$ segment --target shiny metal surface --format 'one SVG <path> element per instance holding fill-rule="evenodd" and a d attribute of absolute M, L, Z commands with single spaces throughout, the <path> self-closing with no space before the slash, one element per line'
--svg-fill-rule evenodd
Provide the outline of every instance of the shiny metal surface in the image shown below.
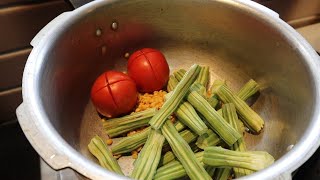
<path fill-rule="evenodd" d="M 259 136 L 245 136 L 250 150 L 265 150 L 271 153 L 277 160 L 275 164 L 246 178 L 255 179 L 285 178 L 309 158 L 320 144 L 320 124 L 319 103 L 320 97 L 319 58 L 309 44 L 289 26 L 275 15 L 254 2 L 226 0 L 209 1 L 191 0 L 152 1 L 142 0 L 120 1 L 110 1 L 94 1 L 69 13 L 50 25 L 48 32 L 41 34 L 41 38 L 36 37 L 32 44 L 35 46 L 28 60 L 23 77 L 23 103 L 17 111 L 19 121 L 28 139 L 45 161 L 56 169 L 70 167 L 87 177 L 94 179 L 110 179 L 123 178 L 98 166 L 87 151 L 88 140 L 95 134 L 103 135 L 99 118 L 89 100 L 91 86 L 96 77 L 104 71 L 109 69 L 126 70 L 126 54 L 143 47 L 152 47 L 161 50 L 167 58 L 171 70 L 182 67 L 186 68 L 195 63 L 210 66 L 211 79 L 226 79 L 231 88 L 236 91 L 251 77 L 264 87 L 257 101 L 253 107 L 266 121 L 265 128 Z M 117 22 L 116 32 L 111 27 L 113 22 Z M 294 145 L 292 149 L 286 152 L 289 145 Z"/>
<path fill-rule="evenodd" d="M 84 179 L 80 176 L 79 176 L 76 172 L 69 168 L 66 168 L 59 171 L 56 171 L 50 167 L 47 163 L 42 160 L 44 159 L 40 159 L 40 165 L 41 175 L 40 179 L 45 180 L 79 180 Z"/>

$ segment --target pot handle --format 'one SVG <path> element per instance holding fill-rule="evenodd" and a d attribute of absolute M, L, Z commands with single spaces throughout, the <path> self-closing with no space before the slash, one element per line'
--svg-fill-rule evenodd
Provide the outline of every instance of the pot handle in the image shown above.
<path fill-rule="evenodd" d="M 16 114 L 20 125 L 25 135 L 30 143 L 37 152 L 52 168 L 57 170 L 68 167 L 68 160 L 64 154 L 62 150 L 63 149 L 53 145 L 54 143 L 49 139 L 52 139 L 48 136 L 50 136 L 45 129 L 41 128 L 40 124 L 41 122 L 34 121 L 32 117 L 31 110 L 30 112 L 26 105 L 23 101 L 16 110 Z"/>
<path fill-rule="evenodd" d="M 46 37 L 47 37 L 47 35 L 51 33 L 52 30 L 58 27 L 63 25 L 66 19 L 68 19 L 72 13 L 72 11 L 68 11 L 59 15 L 48 23 L 47 25 L 40 30 L 32 40 L 30 43 L 33 47 L 36 47 L 41 40 Z"/>

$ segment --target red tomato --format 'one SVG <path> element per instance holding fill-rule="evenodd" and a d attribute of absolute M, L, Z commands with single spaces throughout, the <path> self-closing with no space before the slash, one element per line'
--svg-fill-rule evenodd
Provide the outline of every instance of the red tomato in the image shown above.
<path fill-rule="evenodd" d="M 162 89 L 166 84 L 169 78 L 169 67 L 167 62 L 163 54 L 159 51 L 155 49 L 148 48 L 144 48 L 135 52 L 130 56 L 127 69 L 128 69 L 128 75 L 136 82 L 139 92 L 151 92 Z"/>
<path fill-rule="evenodd" d="M 107 71 L 98 77 L 95 82 L 91 90 L 91 99 L 96 108 L 98 112 L 107 117 L 113 117 L 130 112 L 136 104 L 138 95 L 135 82 L 127 75 L 121 72 L 113 71 Z"/>

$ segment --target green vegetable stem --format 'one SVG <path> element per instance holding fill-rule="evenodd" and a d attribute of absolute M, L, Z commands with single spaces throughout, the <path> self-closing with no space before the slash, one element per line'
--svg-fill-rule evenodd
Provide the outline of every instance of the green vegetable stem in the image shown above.
<path fill-rule="evenodd" d="M 156 114 L 158 110 L 155 108 L 151 108 L 144 111 L 138 112 L 128 115 L 119 118 L 115 118 L 107 120 L 103 123 L 103 126 L 105 130 L 110 137 L 115 137 L 126 132 L 127 132 L 131 131 L 140 127 L 147 126 L 151 118 Z"/>
<path fill-rule="evenodd" d="M 241 134 L 242 134 L 242 130 L 239 126 L 239 122 L 238 118 L 234 104 L 230 103 L 226 103 L 228 104 L 224 104 L 222 108 L 222 112 L 223 116 L 231 125 L 233 127 Z M 236 143 L 235 142 L 231 148 L 235 151 L 240 151 L 245 152 L 246 150 L 246 146 L 243 137 L 242 137 Z M 238 178 L 242 176 L 248 175 L 254 172 L 252 171 L 247 169 L 239 168 L 234 167 L 233 170 L 234 172 L 236 177 Z"/>
<path fill-rule="evenodd" d="M 214 179 L 221 180 L 228 180 L 231 174 L 232 170 L 232 168 L 216 168 L 215 174 L 214 177 L 215 175 Z"/>
<path fill-rule="evenodd" d="M 257 133 L 259 133 L 262 129 L 264 125 L 264 120 L 254 111 L 241 99 L 230 90 L 226 85 L 227 84 L 223 84 L 221 85 L 216 87 L 214 91 L 218 96 L 224 103 L 233 103 L 235 106 L 237 111 L 240 116 L 240 118 L 252 132 Z"/>
<path fill-rule="evenodd" d="M 134 135 L 125 137 L 121 139 L 118 143 L 114 145 L 111 149 L 114 154 L 121 154 L 131 152 L 134 150 L 135 150 L 141 146 L 144 145 L 148 137 L 151 127 L 148 127 L 142 131 L 135 134 Z M 185 125 L 178 121 L 174 125 L 178 132 L 182 131 L 185 127 Z"/>
<path fill-rule="evenodd" d="M 104 142 L 99 136 L 94 136 L 96 137 L 93 137 L 88 145 L 88 148 L 91 153 L 98 159 L 101 166 L 111 171 L 113 171 L 119 174 L 123 174 L 119 165 L 115 158 L 114 158 L 112 154 L 107 147 Z"/>
<path fill-rule="evenodd" d="M 174 160 L 159 168 L 156 173 L 154 177 L 154 179 L 159 180 L 176 179 L 181 178 L 186 176 L 187 174 L 183 166 L 179 161 L 175 160 Z M 203 152 L 200 152 L 193 155 L 196 157 L 196 158 L 201 164 L 203 166 L 202 160 Z"/>
<path fill-rule="evenodd" d="M 175 114 L 179 120 L 187 126 L 193 131 L 197 134 L 200 135 L 204 134 L 208 129 L 208 128 L 202 120 L 198 115 L 195 110 L 191 104 L 185 101 L 186 102 L 181 103 L 177 110 L 176 109 Z"/>
<path fill-rule="evenodd" d="M 230 146 L 236 142 L 241 136 L 235 129 L 231 127 L 215 109 L 197 92 L 196 91 L 192 91 L 191 87 L 191 92 L 187 95 L 187 99 L 190 104 L 192 104 L 195 109 L 203 115 L 208 122 L 210 126 L 220 137 L 222 139 Z"/>
<path fill-rule="evenodd" d="M 200 71 L 200 66 L 195 64 L 188 70 L 181 80 L 177 85 L 172 92 L 172 93 L 169 98 L 165 101 L 162 107 L 152 118 L 149 123 L 154 129 L 159 129 L 165 121 L 167 118 L 169 116 L 176 110 L 181 102 L 188 91 L 191 84 L 194 82 L 198 75 Z"/>
<path fill-rule="evenodd" d="M 198 137 L 196 144 L 200 149 L 203 149 L 209 146 L 215 146 L 221 143 L 222 141 L 217 134 L 210 129 L 206 132 L 206 133 Z"/>
<path fill-rule="evenodd" d="M 138 156 L 138 159 L 135 161 L 134 168 L 131 175 L 132 178 L 142 180 L 151 180 L 156 172 L 157 167 L 160 160 L 162 148 L 165 138 L 161 134 L 161 133 L 156 130 L 151 129 L 146 143 Z"/>
<path fill-rule="evenodd" d="M 200 83 L 202 86 L 207 87 L 207 85 L 209 81 L 209 66 L 202 66 L 199 74 L 198 77 L 195 82 Z"/>
<path fill-rule="evenodd" d="M 169 92 L 173 91 L 173 90 L 179 82 L 174 76 L 175 75 L 170 75 L 169 78 L 167 86 L 168 93 Z"/>
<path fill-rule="evenodd" d="M 180 69 L 176 71 L 173 73 L 173 74 L 175 78 L 179 81 L 182 79 L 186 72 L 186 70 L 184 69 Z"/>
<path fill-rule="evenodd" d="M 234 167 L 247 169 L 255 171 L 261 170 L 269 166 L 274 162 L 274 158 L 269 154 L 267 152 L 261 151 L 250 151 L 244 152 L 234 151 L 226 149 L 219 147 L 212 146 L 210 147 L 205 148 L 204 152 L 203 161 L 204 163 L 210 166 L 219 167 Z"/>
<path fill-rule="evenodd" d="M 237 96 L 241 99 L 245 101 L 246 100 L 253 95 L 259 91 L 260 89 L 259 85 L 252 79 L 250 79 L 239 91 L 237 94 Z"/>
<path fill-rule="evenodd" d="M 204 179 L 211 179 L 211 178 L 203 167 L 200 163 L 196 158 L 190 147 L 186 141 L 181 137 L 172 124 L 168 119 L 165 124 L 163 126 L 161 130 L 166 139 L 170 145 L 174 154 L 180 162 L 184 168 L 187 174 L 192 180 Z"/>

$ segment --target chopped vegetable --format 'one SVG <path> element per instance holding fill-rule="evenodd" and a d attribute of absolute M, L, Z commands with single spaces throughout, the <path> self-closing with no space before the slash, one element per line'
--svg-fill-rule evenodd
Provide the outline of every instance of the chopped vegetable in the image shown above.
<path fill-rule="evenodd" d="M 174 125 L 174 126 L 178 132 L 179 132 L 186 128 L 186 126 L 182 123 L 179 121 L 177 121 Z"/>
<path fill-rule="evenodd" d="M 161 153 L 163 144 L 165 139 L 161 134 L 161 133 L 156 130 L 151 129 L 148 139 L 146 143 L 142 149 L 136 161 L 135 160 L 134 168 L 131 175 L 132 178 L 142 180 L 151 180 L 156 172 L 157 167 L 160 160 Z"/>
<path fill-rule="evenodd" d="M 165 121 L 167 118 L 169 116 L 177 109 L 180 103 L 181 102 L 188 91 L 190 86 L 195 80 L 197 76 L 199 73 L 200 69 L 199 65 L 194 64 L 183 77 L 182 79 L 174 89 L 171 96 L 165 102 L 162 107 L 152 118 L 149 123 L 154 129 L 159 129 Z"/>
<path fill-rule="evenodd" d="M 228 180 L 230 176 L 232 169 L 230 168 L 216 168 L 215 176 L 214 179 L 221 180 Z"/>
<path fill-rule="evenodd" d="M 208 95 L 207 100 L 209 103 L 213 108 L 216 108 L 217 104 L 218 106 L 219 101 L 217 95 L 213 92 L 212 92 L 217 85 L 224 84 L 225 82 L 226 81 L 216 80 L 215 80 L 211 86 L 208 92 Z"/>
<path fill-rule="evenodd" d="M 239 129 L 238 124 L 237 125 L 238 118 L 234 104 L 230 103 L 228 103 L 223 105 L 221 111 L 222 109 L 222 114 L 226 121 L 241 134 L 242 133 Z"/>
<path fill-rule="evenodd" d="M 194 133 L 188 129 L 186 129 L 180 132 L 179 133 L 179 134 L 188 144 L 195 141 L 196 140 L 198 136 Z M 165 147 L 169 146 L 168 142 L 166 140 L 164 144 L 163 147 L 164 145 L 164 149 L 168 149 L 166 148 Z"/>
<path fill-rule="evenodd" d="M 239 122 L 238 118 L 234 104 L 230 103 L 228 103 L 223 105 L 222 109 L 223 117 L 232 125 L 230 126 L 234 127 L 241 135 L 243 131 L 242 130 L 239 126 Z M 242 137 L 236 143 L 235 142 L 231 148 L 236 151 L 242 151 L 242 152 L 246 151 L 246 146 L 243 137 Z M 254 172 L 252 171 L 247 169 L 239 168 L 233 168 L 235 175 L 238 178 L 242 176 L 248 175 Z"/>
<path fill-rule="evenodd" d="M 199 148 L 203 149 L 209 146 L 215 146 L 222 142 L 222 141 L 216 133 L 214 133 L 210 128 L 206 133 L 198 137 L 196 144 Z"/>
<path fill-rule="evenodd" d="M 162 89 L 166 85 L 169 78 L 169 67 L 167 62 L 163 54 L 159 50 L 148 48 L 143 48 L 133 53 L 129 58 L 127 66 L 128 75 L 136 82 L 139 92 L 151 92 L 156 91 Z"/>
<path fill-rule="evenodd" d="M 237 96 L 241 99 L 245 101 L 247 99 L 259 91 L 260 89 L 259 85 L 252 79 L 250 79 L 239 91 L 237 94 Z"/>
<path fill-rule="evenodd" d="M 202 151 L 202 149 L 201 149 L 194 143 L 190 143 L 190 145 L 189 143 L 190 147 L 194 153 Z"/>
<path fill-rule="evenodd" d="M 167 164 L 172 161 L 176 159 L 176 158 L 172 151 L 167 151 L 161 158 L 159 164 L 159 166 L 162 166 Z"/>
<path fill-rule="evenodd" d="M 179 134 L 188 144 L 195 141 L 196 140 L 197 140 L 198 135 L 194 133 L 188 129 L 186 129 L 180 132 L 179 133 Z M 163 147 L 164 151 L 170 150 L 170 146 L 167 141 L 165 141 Z"/>
<path fill-rule="evenodd" d="M 201 98 L 197 98 L 203 102 L 197 102 L 199 101 L 195 98 L 199 95 L 198 91 L 200 91 L 202 86 L 202 85 L 198 83 L 194 83 L 190 88 L 191 92 L 193 90 L 195 90 L 187 95 L 187 99 L 201 114 L 201 112 L 206 113 L 207 117 L 203 114 L 212 127 L 216 130 L 220 136 L 229 136 L 229 139 L 224 139 L 230 145 L 234 143 L 240 136 L 236 131 L 232 129 L 232 128 L 229 124 L 225 122 L 221 116 L 215 118 L 215 114 L 217 117 L 217 114 L 214 108 L 206 106 L 206 105 L 210 104 L 205 100 L 203 96 Z M 190 122 L 191 121 L 187 119 L 188 115 L 184 115 L 186 123 Z M 212 119 L 217 119 L 218 123 L 214 123 L 213 121 L 215 121 Z M 210 111 L 210 110 L 215 112 L 209 113 L 205 111 Z M 197 122 L 201 122 L 200 119 L 201 121 L 200 116 Z M 229 130 L 229 133 L 226 131 L 223 129 Z M 188 114 L 186 113 L 182 114 L 180 114 L 181 115 Z M 178 119 L 179 117 L 179 113 L 178 115 L 177 113 Z M 183 121 L 184 123 L 184 119 L 180 119 Z M 233 139 L 232 135 L 233 136 L 235 137 Z M 193 101 L 193 105 L 191 101 Z M 180 111 L 178 112 L 182 112 L 184 111 Z M 191 124 L 189 127 L 191 128 Z M 201 132 L 202 134 L 205 132 Z M 225 137 L 223 138 L 228 138 L 226 137 Z"/>
<path fill-rule="evenodd" d="M 187 100 L 195 107 L 195 109 L 203 115 L 209 123 L 212 129 L 226 142 L 229 146 L 235 143 L 241 136 L 241 135 L 228 124 L 218 112 L 213 108 L 211 106 L 199 93 L 195 91 L 191 91 L 187 96 Z"/>
<path fill-rule="evenodd" d="M 168 92 L 174 91 L 173 90 L 179 82 L 173 75 L 170 75 L 169 78 L 168 85 L 167 83 L 167 88 Z"/>
<path fill-rule="evenodd" d="M 252 132 L 259 133 L 262 129 L 264 125 L 264 122 L 262 118 L 254 111 L 241 99 L 236 95 L 224 84 L 221 85 L 216 87 L 214 91 L 224 103 L 233 103 L 235 106 L 241 118 L 246 125 Z"/>
<path fill-rule="evenodd" d="M 219 101 L 217 97 L 214 95 L 209 97 L 208 96 L 207 100 L 209 104 L 210 104 L 212 108 L 214 108 L 218 105 Z"/>
<path fill-rule="evenodd" d="M 244 101 L 245 101 L 260 90 L 260 88 L 258 84 L 252 79 L 250 79 L 246 84 L 242 86 L 242 87 L 237 94 L 238 97 Z M 214 91 L 217 90 L 215 89 L 221 85 L 226 84 L 226 82 L 221 80 L 215 80 L 210 89 L 210 91 L 211 97 L 218 98 Z"/>
<path fill-rule="evenodd" d="M 181 80 L 185 74 L 186 72 L 186 70 L 184 69 L 180 69 L 178 70 L 173 73 L 175 77 L 178 81 L 182 81 Z"/>
<path fill-rule="evenodd" d="M 116 144 L 111 148 L 113 153 L 115 154 L 119 154 L 126 153 L 130 152 L 144 145 L 148 137 L 151 127 L 148 127 L 142 131 L 131 136 L 125 137 L 122 139 Z M 176 128 L 178 132 L 184 129 L 185 127 L 185 125 L 181 123 L 179 121 L 175 123 L 175 128 Z"/>
<path fill-rule="evenodd" d="M 121 134 L 135 129 L 141 127 L 148 125 L 149 122 L 152 117 L 156 114 L 158 110 L 156 108 L 152 108 L 147 110 L 135 113 L 118 118 L 109 119 L 103 123 L 103 126 L 105 130 L 110 137 L 114 137 Z"/>
<path fill-rule="evenodd" d="M 199 93 L 200 95 L 206 99 L 208 97 L 206 97 L 207 95 L 206 88 L 202 85 L 199 83 L 196 82 L 194 83 L 193 84 L 190 88 L 190 91 L 195 91 Z"/>
<path fill-rule="evenodd" d="M 210 146 L 212 147 L 209 147 L 205 148 L 204 152 L 203 161 L 204 163 L 210 166 L 219 167 L 235 167 L 249 169 L 255 171 L 261 170 L 269 166 L 274 162 L 274 158 L 269 154 L 267 152 L 261 151 L 250 151 L 244 152 L 234 151 L 218 147 Z"/>
<path fill-rule="evenodd" d="M 88 145 L 88 148 L 91 153 L 98 159 L 101 166 L 109 170 L 123 175 L 123 173 L 118 163 L 109 150 L 102 139 L 98 136 L 94 136 L 96 137 L 93 137 Z"/>
<path fill-rule="evenodd" d="M 201 135 L 207 131 L 209 129 L 198 115 L 193 107 L 190 103 L 186 102 L 182 102 L 179 106 L 175 112 L 175 114 L 181 122 L 182 122 L 199 135 Z M 175 87 L 177 84 L 178 83 L 173 83 L 171 88 L 175 88 Z M 171 91 L 168 95 L 167 93 L 166 100 L 171 95 Z M 170 79 L 174 78 L 175 77 L 170 77 Z M 200 86 L 199 90 L 201 88 Z"/>
<path fill-rule="evenodd" d="M 195 82 L 199 83 L 205 87 L 206 87 L 209 81 L 209 66 L 202 66 L 199 74 L 198 77 Z"/>
<path fill-rule="evenodd" d="M 198 83 L 194 83 L 190 88 L 191 94 L 190 92 L 187 96 L 187 100 L 203 115 L 212 127 L 224 140 L 224 141 L 228 141 L 227 144 L 232 145 L 236 140 L 242 136 L 236 132 L 230 125 L 223 120 L 222 116 L 217 113 L 216 113 L 215 109 L 210 106 L 210 105 L 203 96 L 199 97 L 200 96 L 202 96 L 198 93 L 201 89 L 202 85 Z M 182 122 L 185 122 L 186 124 L 190 123 L 191 125 L 192 119 L 187 119 L 188 116 L 187 113 L 188 112 L 178 111 L 182 113 L 180 115 L 186 115 L 184 116 L 180 116 Z M 198 122 L 202 119 L 198 116 L 199 118 Z M 193 126 L 189 125 L 190 129 Z M 185 117 L 185 119 L 182 119 L 181 117 Z M 179 114 L 176 114 L 178 117 L 179 118 Z M 201 132 L 202 134 L 205 132 Z"/>
<path fill-rule="evenodd" d="M 177 110 L 176 109 L 175 114 L 180 121 L 186 125 L 193 131 L 197 134 L 200 135 L 204 134 L 208 129 L 208 128 L 202 120 L 198 115 L 195 110 L 191 104 L 187 102 L 182 102 L 184 103 L 181 103 Z"/>
<path fill-rule="evenodd" d="M 159 168 L 156 173 L 154 177 L 154 179 L 159 180 L 176 179 L 181 178 L 187 175 L 187 174 L 183 166 L 180 162 L 175 160 L 176 161 L 172 161 L 165 165 Z M 201 164 L 203 166 L 202 160 L 203 154 L 203 152 L 200 152 L 193 155 L 196 157 L 196 158 Z"/>
<path fill-rule="evenodd" d="M 190 147 L 187 142 L 183 140 L 183 139 L 179 134 L 170 121 L 167 120 L 161 129 L 162 133 L 170 145 L 175 155 L 181 163 L 183 166 L 190 179 L 211 179 L 211 178 L 200 163 L 196 158 Z"/>
<path fill-rule="evenodd" d="M 175 156 L 172 151 L 167 151 L 161 158 L 159 165 L 162 166 L 172 161 L 177 160 Z M 193 143 L 189 145 L 191 146 L 190 147 L 194 153 L 196 153 L 200 151 L 200 149 Z"/>
<path fill-rule="evenodd" d="M 154 177 L 155 180 L 160 180 L 177 179 L 186 176 L 186 174 L 185 170 L 179 161 L 172 161 L 170 162 L 164 166 L 160 167 L 157 171 Z"/>
<path fill-rule="evenodd" d="M 112 147 L 111 149 L 114 154 L 120 154 L 130 152 L 145 144 L 145 142 L 146 142 L 151 129 L 151 127 L 149 127 L 140 132 L 135 134 L 131 136 L 125 137 Z"/>
<path fill-rule="evenodd" d="M 213 177 L 215 172 L 217 168 L 210 166 L 208 166 L 205 168 L 208 173 L 210 176 L 211 177 Z"/>
<path fill-rule="evenodd" d="M 221 86 L 222 85 L 226 84 L 226 81 L 224 80 L 216 79 L 213 83 L 210 88 L 210 91 L 211 95 L 215 95 L 215 92 L 216 88 Z"/>
<path fill-rule="evenodd" d="M 100 75 L 95 81 L 91 89 L 91 98 L 92 102 L 96 108 L 99 113 L 109 118 L 118 116 L 124 114 L 128 113 L 133 110 L 137 100 L 137 90 L 135 82 L 127 75 L 121 72 L 115 71 L 107 71 Z"/>
<path fill-rule="evenodd" d="M 111 138 L 127 132 L 127 137 L 123 137 L 119 142 L 111 146 L 112 154 L 106 146 L 113 144 L 113 139 L 107 139 L 103 141 L 98 136 L 92 139 L 88 146 L 90 151 L 99 161 L 102 166 L 112 171 L 123 174 L 114 157 L 118 158 L 125 153 L 131 153 L 133 159 L 135 159 L 133 172 L 129 176 L 134 179 L 179 179 L 187 176 L 191 179 L 228 179 L 234 177 L 238 178 L 268 167 L 274 162 L 274 158 L 266 152 L 260 151 L 247 151 L 243 137 L 244 129 L 244 123 L 253 132 L 260 132 L 264 125 L 263 119 L 247 105 L 245 101 L 259 90 L 259 86 L 252 78 L 242 87 L 238 93 L 233 93 L 228 87 L 225 81 L 215 80 L 209 90 L 206 88 L 210 78 L 208 66 L 200 66 L 195 64 L 187 71 L 181 68 L 168 77 L 165 83 L 159 82 L 145 83 L 156 76 L 158 72 L 139 71 L 138 76 L 143 77 L 147 75 L 149 79 L 138 83 L 139 90 L 146 92 L 153 92 L 153 94 L 139 94 L 135 112 L 129 115 L 103 121 L 103 127 Z M 129 64 L 131 70 L 137 68 L 133 65 L 139 58 L 144 61 L 148 60 L 146 55 L 156 53 L 153 49 L 142 49 L 146 52 L 138 51 L 135 56 L 130 57 Z M 162 90 L 158 91 L 150 90 L 156 88 L 167 84 L 168 93 Z M 220 144 L 229 149 L 215 146 Z M 148 67 L 150 71 L 152 65 L 149 61 Z M 216 112 L 215 108 L 223 107 Z M 159 79 L 165 79 L 165 75 Z M 165 153 L 161 157 L 161 151 Z"/>
<path fill-rule="evenodd" d="M 218 102 L 217 96 L 213 94 L 208 97 L 205 96 L 207 96 L 206 87 L 201 84 L 197 82 L 196 81 L 193 85 L 193 90 L 197 91 L 198 93 L 204 97 L 213 108 L 215 108 L 219 101 Z M 181 73 L 182 75 L 184 71 L 183 69 L 180 69 L 180 70 L 176 72 L 176 73 L 180 80 L 181 79 L 180 77 Z"/>

